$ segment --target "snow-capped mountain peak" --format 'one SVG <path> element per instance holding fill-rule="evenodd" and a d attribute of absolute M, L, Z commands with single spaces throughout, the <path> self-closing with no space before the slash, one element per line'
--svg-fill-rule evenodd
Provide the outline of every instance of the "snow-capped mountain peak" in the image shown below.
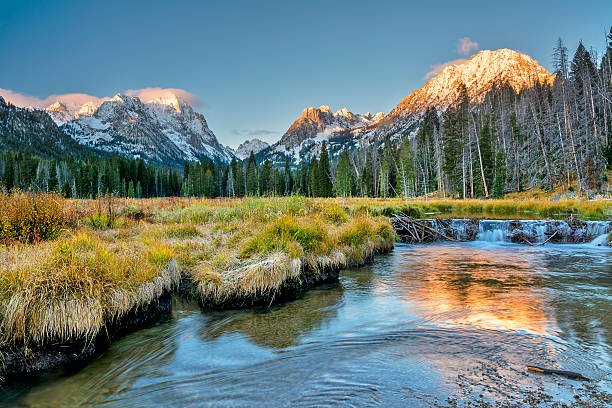
<path fill-rule="evenodd" d="M 188 104 L 172 93 L 143 103 L 139 97 L 117 93 L 114 97 L 96 106 L 93 102 L 85 104 L 74 110 L 68 109 L 67 114 L 62 117 L 55 115 L 54 120 L 62 124 L 62 129 L 80 143 L 103 150 L 128 156 L 141 157 L 153 162 L 170 165 L 180 165 L 184 162 L 198 161 L 206 158 L 228 162 L 233 156 L 230 150 L 220 145 L 214 134 L 209 128 L 203 115 L 194 111 Z M 66 120 L 65 116 L 73 119 Z"/>
<path fill-rule="evenodd" d="M 171 106 L 177 113 L 181 113 L 182 109 L 181 105 L 185 104 L 178 96 L 171 92 L 167 92 L 162 95 L 152 99 L 148 99 L 145 103 L 158 103 L 158 104 Z"/>
<path fill-rule="evenodd" d="M 234 152 L 234 153 L 237 158 L 242 160 L 249 157 L 251 153 L 256 154 L 265 148 L 269 147 L 269 144 L 257 138 L 254 138 L 241 143 Z"/>
<path fill-rule="evenodd" d="M 391 116 L 399 112 L 412 111 L 422 112 L 431 107 L 444 109 L 452 104 L 456 98 L 459 85 L 464 84 L 471 102 L 480 103 L 487 92 L 497 85 L 508 84 L 517 92 L 523 89 L 531 87 L 538 83 L 546 83 L 551 84 L 555 80 L 555 75 L 550 73 L 535 60 L 523 53 L 509 49 L 500 49 L 495 51 L 485 50 L 478 52 L 463 63 L 448 66 L 438 75 L 431 79 L 421 88 L 404 98 L 390 114 Z"/>

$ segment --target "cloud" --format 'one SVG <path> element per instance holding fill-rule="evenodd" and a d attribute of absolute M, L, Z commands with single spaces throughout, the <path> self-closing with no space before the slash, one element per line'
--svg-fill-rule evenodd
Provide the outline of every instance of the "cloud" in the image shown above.
<path fill-rule="evenodd" d="M 175 95 L 186 102 L 194 108 L 201 108 L 205 106 L 204 102 L 197 96 L 185 90 L 176 88 L 147 87 L 149 88 L 135 89 L 130 89 L 124 92 L 127 96 L 135 96 L 140 98 L 144 102 L 161 98 L 168 96 Z"/>
<path fill-rule="evenodd" d="M 464 58 L 460 58 L 455 60 L 439 64 L 435 64 L 430 66 L 431 70 L 426 74 L 425 79 L 429 79 L 441 73 L 445 68 L 449 66 L 462 64 L 466 62 L 468 60 Z"/>
<path fill-rule="evenodd" d="M 54 94 L 45 98 L 41 98 L 0 88 L 0 95 L 7 101 L 17 106 L 24 107 L 45 108 L 58 100 L 62 100 L 65 104 L 81 105 L 87 102 L 92 101 L 99 104 L 111 98 L 105 97 L 101 98 L 94 96 L 80 93 L 58 94 Z"/>
<path fill-rule="evenodd" d="M 231 132 L 233 135 L 242 136 L 258 137 L 262 137 L 279 134 L 281 132 L 269 130 L 265 130 L 259 129 L 261 130 L 241 129 L 232 129 Z"/>
<path fill-rule="evenodd" d="M 479 50 L 479 46 L 477 42 L 473 41 L 468 37 L 463 37 L 458 40 L 457 48 L 457 52 L 461 55 L 468 56 L 473 51 Z"/>
<path fill-rule="evenodd" d="M 55 94 L 42 98 L 12 91 L 7 89 L 0 88 L 0 95 L 8 102 L 21 107 L 31 107 L 43 109 L 60 99 L 65 103 L 79 106 L 91 101 L 98 105 L 105 101 L 110 100 L 110 97 L 98 97 L 81 93 Z M 172 94 L 177 96 L 195 108 L 202 108 L 206 105 L 195 95 L 185 90 L 176 88 L 168 88 L 150 87 L 152 88 L 131 89 L 122 92 L 129 96 L 137 96 L 144 102 Z"/>

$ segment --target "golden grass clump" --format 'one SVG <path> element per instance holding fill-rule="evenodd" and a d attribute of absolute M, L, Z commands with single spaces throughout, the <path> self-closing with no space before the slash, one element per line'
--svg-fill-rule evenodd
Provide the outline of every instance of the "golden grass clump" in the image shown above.
<path fill-rule="evenodd" d="M 5 344 L 45 344 L 55 341 L 62 342 L 93 337 L 109 319 L 114 319 L 126 313 L 136 306 L 155 300 L 165 290 L 169 290 L 180 281 L 180 272 L 166 249 L 162 245 L 147 252 L 124 245 L 109 245 L 95 236 L 80 232 L 73 236 L 54 242 L 31 247 L 7 249 L 6 258 L 0 266 L 0 315 L 1 341 Z"/>
<path fill-rule="evenodd" d="M 222 303 L 227 300 L 245 298 L 255 299 L 259 296 L 274 297 L 283 285 L 293 283 L 300 286 L 305 277 L 302 273 L 313 274 L 317 280 L 316 276 L 328 271 L 335 271 L 353 264 L 361 264 L 375 254 L 392 248 L 395 238 L 395 233 L 388 220 L 365 215 L 350 217 L 343 210 L 345 222 L 338 224 L 331 221 L 325 214 L 326 205 L 320 206 L 312 205 L 309 215 L 301 216 L 286 215 L 268 223 L 263 222 L 247 224 L 244 228 L 253 231 L 252 235 L 245 235 L 241 246 L 225 246 L 231 239 L 220 246 L 224 249 L 211 258 L 197 264 L 192 270 L 192 275 L 200 296 L 206 301 L 210 300 L 214 303 Z M 333 214 L 340 213 L 334 208 Z"/>

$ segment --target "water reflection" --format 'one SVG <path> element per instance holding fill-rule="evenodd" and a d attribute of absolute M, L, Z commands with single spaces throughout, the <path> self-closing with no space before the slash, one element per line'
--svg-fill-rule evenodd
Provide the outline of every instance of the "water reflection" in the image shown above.
<path fill-rule="evenodd" d="M 338 310 L 342 305 L 343 288 L 341 284 L 324 285 L 305 295 L 307 299 L 301 302 L 291 302 L 270 308 L 265 308 L 254 311 L 231 311 L 211 314 L 211 318 L 203 331 L 202 336 L 204 340 L 217 338 L 233 333 L 239 333 L 245 336 L 258 345 L 277 349 L 281 349 L 298 345 L 303 336 L 307 336 L 310 332 L 327 324 L 336 316 Z"/>
<path fill-rule="evenodd" d="M 69 407 L 78 406 L 317 406 L 321 405 L 394 406 L 445 406 L 448 397 L 457 398 L 461 407 L 474 400 L 505 401 L 510 406 L 521 406 L 524 400 L 545 392 L 555 401 L 573 402 L 577 387 L 573 381 L 526 373 L 525 364 L 545 365 L 575 371 L 599 380 L 594 386 L 612 393 L 612 378 L 603 376 L 610 371 L 612 351 L 612 250 L 574 246 L 530 247 L 499 243 L 442 243 L 418 246 L 399 245 L 391 256 L 378 257 L 372 266 L 343 272 L 340 283 L 308 292 L 302 299 L 267 309 L 202 313 L 196 303 L 175 299 L 172 319 L 119 340 L 103 356 L 75 374 L 46 376 L 35 383 L 16 385 L 0 391 L 0 405 Z"/>
<path fill-rule="evenodd" d="M 543 291 L 544 277 L 540 274 L 539 255 L 521 256 L 517 254 L 514 246 L 507 248 L 498 245 L 491 248 L 477 248 L 469 246 L 451 245 L 423 245 L 410 248 L 412 255 L 408 258 L 398 258 L 395 266 L 397 287 L 402 291 L 401 296 L 426 319 L 430 321 L 464 324 L 487 329 L 515 331 L 543 334 L 550 333 L 556 326 L 555 318 L 545 304 L 549 301 L 547 292 Z"/>

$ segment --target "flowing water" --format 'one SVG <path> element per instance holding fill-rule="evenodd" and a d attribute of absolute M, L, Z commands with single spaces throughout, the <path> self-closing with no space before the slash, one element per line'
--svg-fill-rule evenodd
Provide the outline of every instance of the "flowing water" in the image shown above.
<path fill-rule="evenodd" d="M 77 372 L 48 374 L 33 382 L 14 384 L 0 392 L 0 402 L 12 406 L 103 406 L 107 407 L 164 406 L 320 406 L 324 405 L 389 406 L 451 406 L 505 401 L 518 406 L 549 406 L 554 401 L 590 400 L 609 407 L 608 393 L 612 393 L 612 365 L 612 249 L 590 245 L 568 245 L 524 246 L 502 242 L 479 241 L 464 243 L 439 243 L 428 245 L 398 245 L 391 254 L 378 257 L 371 266 L 342 272 L 339 283 L 313 289 L 301 299 L 268 309 L 215 312 L 202 312 L 196 304 L 175 297 L 172 316 L 156 325 L 118 340 L 99 358 Z M 579 372 L 595 381 L 588 383 L 525 371 L 528 364 Z"/>

